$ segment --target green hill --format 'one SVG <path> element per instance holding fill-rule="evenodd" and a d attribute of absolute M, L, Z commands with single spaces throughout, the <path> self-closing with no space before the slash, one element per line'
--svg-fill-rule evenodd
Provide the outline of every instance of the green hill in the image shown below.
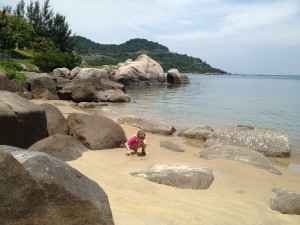
<path fill-rule="evenodd" d="M 75 44 L 75 50 L 83 59 L 88 65 L 92 66 L 111 65 L 115 65 L 128 59 L 132 59 L 134 60 L 141 54 L 146 54 L 150 57 L 158 62 L 163 68 L 165 72 L 172 68 L 177 68 L 180 72 L 189 73 L 215 73 L 222 74 L 226 73 L 225 71 L 211 67 L 210 65 L 200 59 L 185 55 L 181 54 L 175 53 L 170 52 L 168 48 L 158 43 L 138 38 L 130 40 L 124 43 L 119 45 L 113 44 L 102 44 L 96 43 L 84 37 L 78 36 L 73 37 Z"/>

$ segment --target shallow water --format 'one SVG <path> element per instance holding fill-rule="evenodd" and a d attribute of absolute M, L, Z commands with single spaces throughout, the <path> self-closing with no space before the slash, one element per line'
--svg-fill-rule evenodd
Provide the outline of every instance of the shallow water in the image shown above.
<path fill-rule="evenodd" d="M 276 128 L 288 132 L 293 146 L 300 147 L 300 76 L 225 76 L 189 75 L 190 85 L 164 85 L 140 87 L 127 87 L 127 93 L 131 98 L 131 102 L 127 103 L 113 104 L 111 108 L 121 112 L 125 111 L 132 114 L 145 116 L 167 122 L 175 126 L 176 130 L 180 130 L 200 125 L 208 125 L 215 129 L 219 128 L 225 125 L 238 125 L 240 124 L 271 128 Z"/>
<path fill-rule="evenodd" d="M 131 102 L 127 103 L 114 103 L 109 105 L 109 107 L 99 107 L 98 110 L 103 115 L 114 118 L 121 114 L 131 114 L 138 115 L 166 122 L 172 125 L 177 129 L 177 133 L 184 129 L 202 125 L 209 125 L 214 129 L 218 129 L 225 125 L 239 125 L 239 124 L 270 128 L 274 128 L 285 131 L 289 134 L 292 144 L 291 158 L 281 166 L 283 166 L 295 171 L 300 172 L 300 103 L 299 99 L 300 93 L 300 76 L 225 76 L 189 75 L 190 85 L 172 85 L 168 84 L 142 87 L 137 86 L 133 87 L 126 87 L 127 93 L 131 98 Z"/>

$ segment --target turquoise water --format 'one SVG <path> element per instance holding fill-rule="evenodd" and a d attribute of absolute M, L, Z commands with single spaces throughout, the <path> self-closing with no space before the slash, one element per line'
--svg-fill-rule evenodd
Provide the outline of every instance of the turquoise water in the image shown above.
<path fill-rule="evenodd" d="M 190 85 L 172 85 L 168 84 L 156 86 L 138 87 L 127 87 L 127 94 L 132 98 L 130 103 L 115 104 L 113 107 L 118 111 L 125 111 L 131 114 L 140 115 L 167 122 L 175 127 L 178 131 L 184 129 L 200 125 L 208 125 L 215 129 L 219 128 L 225 125 L 250 125 L 271 128 L 276 128 L 288 132 L 291 138 L 293 146 L 300 147 L 300 76 L 239 76 L 219 75 L 215 76 L 201 75 L 188 75 L 190 81 Z"/>

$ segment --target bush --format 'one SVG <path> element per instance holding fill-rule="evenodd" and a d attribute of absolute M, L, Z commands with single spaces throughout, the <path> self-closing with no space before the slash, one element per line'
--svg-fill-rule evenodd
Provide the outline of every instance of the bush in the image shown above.
<path fill-rule="evenodd" d="M 71 69 L 75 67 L 81 62 L 81 58 L 78 56 L 72 53 L 68 53 L 52 50 L 48 51 L 42 52 L 34 56 L 33 61 L 35 65 L 39 67 L 39 69 L 43 71 L 44 72 L 51 72 L 55 69 L 57 68 L 66 67 L 69 69 Z"/>
<path fill-rule="evenodd" d="M 4 72 L 8 75 L 10 79 L 14 79 L 24 81 L 26 78 L 25 74 L 19 71 L 19 62 L 16 60 L 0 60 L 0 71 Z"/>

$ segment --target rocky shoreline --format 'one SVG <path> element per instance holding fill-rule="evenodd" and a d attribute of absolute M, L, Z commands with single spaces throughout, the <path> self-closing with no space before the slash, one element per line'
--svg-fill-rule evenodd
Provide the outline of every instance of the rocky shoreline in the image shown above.
<path fill-rule="evenodd" d="M 93 101 L 102 102 L 126 101 L 125 86 L 102 75 L 98 77 L 80 78 L 64 83 L 73 72 L 54 72 L 56 81 L 46 75 L 28 78 L 27 89 L 12 92 L 0 90 L 0 141 L 1 181 L 0 196 L 2 203 L 0 210 L 0 223 L 9 225 L 14 224 L 180 224 L 266 224 L 298 224 L 300 212 L 300 185 L 298 181 L 299 174 L 274 163 L 269 158 L 290 157 L 291 145 L 288 134 L 279 130 L 247 126 L 228 126 L 215 130 L 206 125 L 191 128 L 174 135 L 176 127 L 162 121 L 152 120 L 139 116 L 122 114 L 114 120 L 104 116 L 88 113 L 83 108 L 90 108 Z M 139 129 L 146 130 L 149 155 L 143 157 L 139 155 L 125 156 L 124 142 Z M 128 84 L 135 77 L 130 71 L 123 68 L 126 78 L 118 73 L 119 80 Z M 2 89 L 19 90 L 9 81 L 1 74 Z M 126 62 L 127 69 L 138 68 L 134 62 Z M 72 108 L 73 102 L 80 103 L 82 108 Z M 156 82 L 166 82 L 160 76 L 156 76 Z M 29 101 L 19 96 L 39 99 Z M 198 145 L 190 145 L 191 141 L 198 142 Z M 88 70 L 92 75 L 96 70 Z M 275 198 L 272 190 L 278 194 Z M 146 58 L 147 66 L 150 59 Z M 143 86 L 147 83 L 142 79 Z"/>

